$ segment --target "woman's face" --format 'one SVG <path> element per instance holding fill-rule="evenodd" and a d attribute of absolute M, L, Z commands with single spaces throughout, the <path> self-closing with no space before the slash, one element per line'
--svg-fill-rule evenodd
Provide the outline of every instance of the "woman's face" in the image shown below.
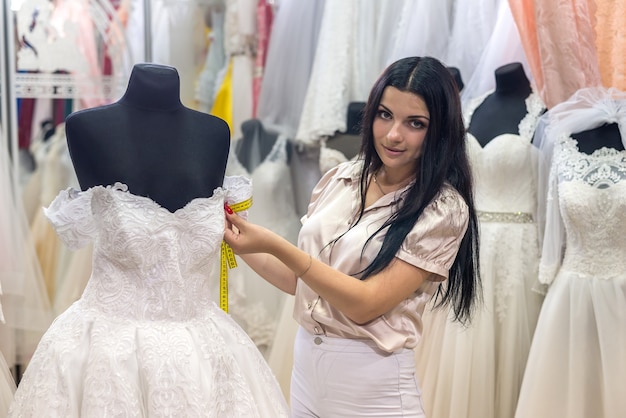
<path fill-rule="evenodd" d="M 411 93 L 401 91 L 394 87 L 388 86 L 384 91 L 373 124 L 373 132 L 375 148 L 384 165 L 386 171 L 390 174 L 394 173 L 406 176 L 413 175 L 416 160 L 421 156 L 424 142 L 428 129 L 430 116 L 428 108 L 421 96 Z"/>

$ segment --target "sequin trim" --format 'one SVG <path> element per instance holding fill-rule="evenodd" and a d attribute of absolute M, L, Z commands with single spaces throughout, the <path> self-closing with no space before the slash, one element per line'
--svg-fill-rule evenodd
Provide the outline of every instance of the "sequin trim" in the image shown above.
<path fill-rule="evenodd" d="M 479 221 L 484 222 L 490 222 L 513 223 L 532 223 L 534 222 L 532 214 L 528 213 L 520 212 L 490 212 L 478 211 L 477 213 Z"/>

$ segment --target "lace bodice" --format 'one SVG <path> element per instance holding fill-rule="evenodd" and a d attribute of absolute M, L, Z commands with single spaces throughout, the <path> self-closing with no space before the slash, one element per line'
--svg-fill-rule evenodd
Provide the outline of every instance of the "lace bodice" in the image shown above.
<path fill-rule="evenodd" d="M 219 251 L 224 231 L 223 202 L 234 203 L 245 200 L 251 194 L 251 183 L 243 177 L 226 177 L 223 188 L 217 189 L 211 197 L 194 199 L 184 207 L 172 213 L 149 198 L 132 194 L 126 186 L 118 183 L 109 187 L 97 186 L 80 193 L 72 189 L 61 192 L 45 212 L 63 241 L 71 248 L 75 249 L 94 241 L 93 273 L 82 297 L 84 305 L 110 315 L 130 319 L 158 320 L 162 319 L 187 320 L 194 318 L 210 301 L 208 281 L 214 265 L 219 262 Z"/>
<path fill-rule="evenodd" d="M 559 150 L 554 161 L 551 175 L 555 177 L 557 186 L 556 197 L 553 189 L 549 193 L 552 198 L 557 198 L 565 232 L 565 251 L 561 269 L 580 275 L 605 279 L 626 275 L 626 259 L 623 255 L 626 251 L 626 163 L 626 152 L 607 148 L 602 148 L 589 155 L 579 151 L 575 140 L 568 136 L 562 136 L 558 142 Z M 558 265 L 543 265 L 542 280 L 548 283 L 557 271 Z"/>

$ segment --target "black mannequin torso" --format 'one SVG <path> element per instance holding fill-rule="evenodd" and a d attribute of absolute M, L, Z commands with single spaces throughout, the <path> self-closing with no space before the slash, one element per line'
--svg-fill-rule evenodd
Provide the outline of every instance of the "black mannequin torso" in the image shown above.
<path fill-rule="evenodd" d="M 532 88 L 521 63 L 511 63 L 498 68 L 495 72 L 496 86 L 495 91 L 486 98 L 473 113 L 468 130 L 478 141 L 483 147 L 492 139 L 504 133 L 519 134 L 519 122 L 525 117 L 528 112 L 526 106 L 525 99 L 532 93 Z"/>
<path fill-rule="evenodd" d="M 453 77 L 456 85 L 459 91 L 459 92 L 463 90 L 464 86 L 464 83 L 459 69 L 455 67 L 447 67 L 449 72 Z"/>
<path fill-rule="evenodd" d="M 182 207 L 194 198 L 211 196 L 215 188 L 222 186 L 229 148 L 230 134 L 227 124 L 219 118 L 184 107 L 180 100 L 180 80 L 175 68 L 161 65 L 147 64 L 137 64 L 133 68 L 126 92 L 120 100 L 110 105 L 78 111 L 67 117 L 65 127 L 70 154 L 81 189 L 85 190 L 97 185 L 111 185 L 119 181 L 127 185 L 131 193 L 148 197 L 172 212 Z"/>
<path fill-rule="evenodd" d="M 580 151 L 587 154 L 592 154 L 594 151 L 603 147 L 612 148 L 619 150 L 624 150 L 624 146 L 622 140 L 618 125 L 615 123 L 609 123 L 593 129 L 572 134 L 571 137 L 577 140 L 579 152 Z"/>
<path fill-rule="evenodd" d="M 271 151 L 278 137 L 277 133 L 271 132 L 265 129 L 260 120 L 256 119 L 251 119 L 243 122 L 241 126 L 242 138 L 236 144 L 236 152 L 238 161 L 245 167 L 248 172 L 252 172 L 268 155 Z"/>

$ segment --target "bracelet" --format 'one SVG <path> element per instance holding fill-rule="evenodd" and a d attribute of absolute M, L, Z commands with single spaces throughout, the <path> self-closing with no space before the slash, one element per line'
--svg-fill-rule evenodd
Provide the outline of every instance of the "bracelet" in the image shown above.
<path fill-rule="evenodd" d="M 309 258 L 308 265 L 302 273 L 296 276 L 302 278 L 303 275 L 307 273 L 310 269 L 312 265 L 312 257 L 309 253 Z"/>

